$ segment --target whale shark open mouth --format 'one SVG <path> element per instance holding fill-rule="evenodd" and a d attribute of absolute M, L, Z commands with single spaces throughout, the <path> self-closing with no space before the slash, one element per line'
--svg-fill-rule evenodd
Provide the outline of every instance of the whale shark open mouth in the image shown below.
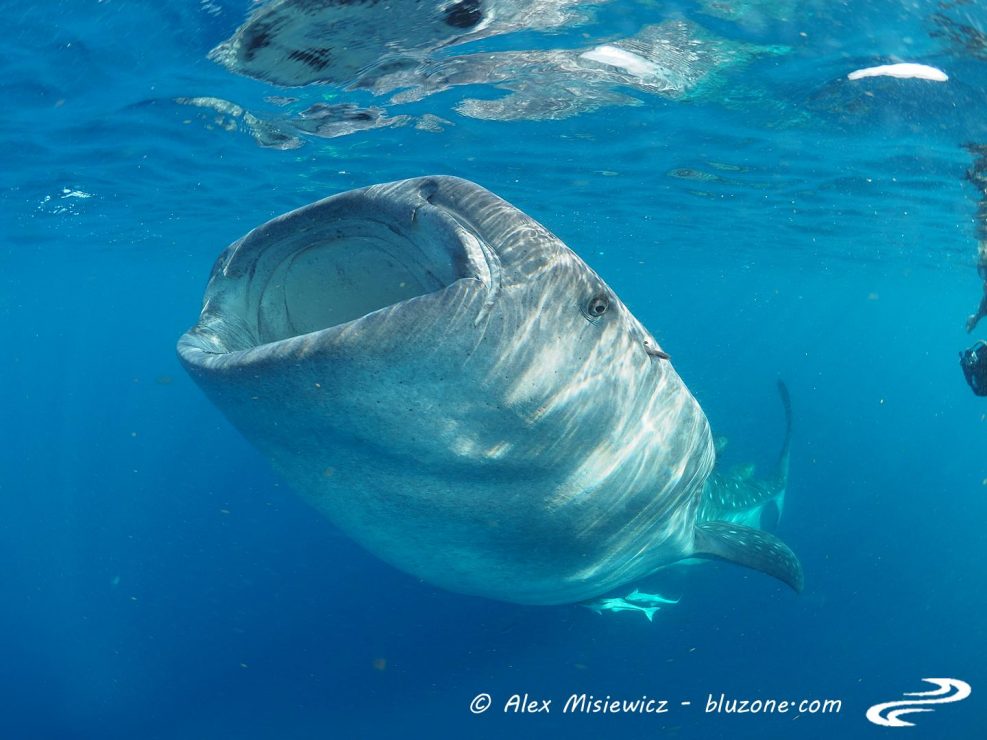
<path fill-rule="evenodd" d="M 178 350 L 187 361 L 197 351 L 213 355 L 239 352 L 344 325 L 376 312 L 423 296 L 438 293 L 461 280 L 477 280 L 489 289 L 496 285 L 496 256 L 471 227 L 463 224 L 451 209 L 431 203 L 425 190 L 416 204 L 355 193 L 321 201 L 288 214 L 248 234 L 219 259 L 197 327 L 186 335 Z"/>
<path fill-rule="evenodd" d="M 461 269 L 469 265 L 464 255 L 426 253 L 426 248 L 397 230 L 368 228 L 365 233 L 356 232 L 334 239 L 320 240 L 290 253 L 267 275 L 256 304 L 256 318 L 258 342 L 269 343 L 341 325 L 387 307 L 443 289 L 459 279 L 476 276 L 472 271 Z"/>

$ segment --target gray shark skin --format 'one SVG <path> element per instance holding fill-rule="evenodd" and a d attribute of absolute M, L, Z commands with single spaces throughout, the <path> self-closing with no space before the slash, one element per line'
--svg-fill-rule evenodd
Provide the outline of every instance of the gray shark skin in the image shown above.
<path fill-rule="evenodd" d="M 446 589 L 526 604 L 561 604 L 589 600 L 683 558 L 704 555 L 724 558 L 766 571 L 798 589 L 803 579 L 796 557 L 775 537 L 737 524 L 696 521 L 697 507 L 715 455 L 706 417 L 653 338 L 597 275 L 555 236 L 510 204 L 471 182 L 439 175 L 383 184 L 333 196 L 269 221 L 229 247 L 215 263 L 198 323 L 178 340 L 179 359 L 212 400 L 303 497 L 357 542 L 396 567 Z"/>

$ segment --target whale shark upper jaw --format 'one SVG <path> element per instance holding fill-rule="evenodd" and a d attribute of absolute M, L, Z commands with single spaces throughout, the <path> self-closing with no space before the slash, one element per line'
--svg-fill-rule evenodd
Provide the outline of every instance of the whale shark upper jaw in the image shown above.
<path fill-rule="evenodd" d="M 478 321 L 496 298 L 498 283 L 497 256 L 479 236 L 454 218 L 446 208 L 428 202 L 434 189 L 424 179 L 417 201 L 398 208 L 391 199 L 374 197 L 373 188 L 330 198 L 289 213 L 255 230 L 229 248 L 219 259 L 213 281 L 223 282 L 204 304 L 199 326 L 181 344 L 179 353 L 231 354 L 278 342 L 289 342 L 315 333 L 336 332 L 379 311 L 394 310 L 411 301 L 441 303 L 439 295 L 458 283 L 459 291 L 480 296 L 459 306 L 461 310 L 474 309 Z"/>

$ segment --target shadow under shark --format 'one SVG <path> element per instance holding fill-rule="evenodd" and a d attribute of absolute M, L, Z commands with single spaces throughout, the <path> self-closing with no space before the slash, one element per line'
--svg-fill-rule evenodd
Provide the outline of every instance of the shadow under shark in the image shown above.
<path fill-rule="evenodd" d="M 715 457 L 706 416 L 651 335 L 587 265 L 544 227 L 485 189 L 463 179 L 435 176 L 378 185 L 333 196 L 269 221 L 230 246 L 215 263 L 198 323 L 177 343 L 180 360 L 210 398 L 310 503 L 363 546 L 404 571 L 450 590 L 518 603 L 559 604 L 589 600 L 685 557 L 718 557 L 761 570 L 801 590 L 802 570 L 792 551 L 773 535 L 732 522 L 697 520 L 697 510 Z"/>

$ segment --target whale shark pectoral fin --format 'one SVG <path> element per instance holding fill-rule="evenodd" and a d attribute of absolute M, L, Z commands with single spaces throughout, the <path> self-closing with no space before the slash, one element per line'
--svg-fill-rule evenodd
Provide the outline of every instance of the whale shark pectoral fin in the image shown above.
<path fill-rule="evenodd" d="M 695 530 L 695 555 L 719 558 L 760 571 L 779 579 L 799 593 L 805 584 L 802 568 L 797 557 L 789 547 L 772 534 L 753 528 L 727 522 L 712 521 L 698 524 Z"/>

